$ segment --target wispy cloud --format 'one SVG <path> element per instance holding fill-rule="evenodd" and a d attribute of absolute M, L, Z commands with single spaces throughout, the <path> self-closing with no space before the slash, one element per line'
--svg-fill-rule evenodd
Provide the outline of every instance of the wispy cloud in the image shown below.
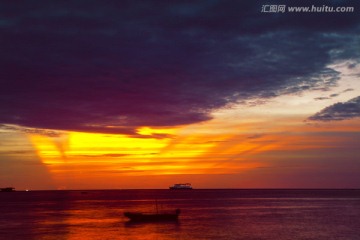
<path fill-rule="evenodd" d="M 349 88 L 347 89 L 346 89 L 342 91 L 337 93 L 331 94 L 329 96 L 325 97 L 317 97 L 313 99 L 315 100 L 326 100 L 337 97 L 342 94 L 348 92 L 354 91 L 354 89 L 353 88 Z"/>
<path fill-rule="evenodd" d="M 62 135 L 61 131 L 57 131 L 45 129 L 29 128 L 18 126 L 14 125 L 0 124 L 0 130 L 9 131 L 16 131 L 31 134 L 35 134 L 42 135 L 50 137 L 58 137 Z"/>

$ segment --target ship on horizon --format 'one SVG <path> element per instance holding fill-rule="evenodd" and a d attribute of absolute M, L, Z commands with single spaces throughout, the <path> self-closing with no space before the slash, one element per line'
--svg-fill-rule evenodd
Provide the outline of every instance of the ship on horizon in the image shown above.
<path fill-rule="evenodd" d="M 15 188 L 13 187 L 6 187 L 4 188 L 0 188 L 0 192 L 14 192 L 15 190 Z"/>
<path fill-rule="evenodd" d="M 169 187 L 169 189 L 174 190 L 188 190 L 193 189 L 190 183 L 176 183 L 178 184 L 174 184 L 174 185 Z"/>

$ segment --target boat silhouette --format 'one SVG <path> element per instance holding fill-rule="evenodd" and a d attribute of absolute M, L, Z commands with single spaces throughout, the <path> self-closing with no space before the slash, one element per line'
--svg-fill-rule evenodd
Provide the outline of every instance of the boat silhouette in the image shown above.
<path fill-rule="evenodd" d="M 173 221 L 177 221 L 181 211 L 179 210 L 181 209 L 177 209 L 173 212 L 159 213 L 160 212 L 152 213 L 130 212 L 124 212 L 124 216 L 130 219 L 130 221 L 135 222 L 154 222 Z"/>

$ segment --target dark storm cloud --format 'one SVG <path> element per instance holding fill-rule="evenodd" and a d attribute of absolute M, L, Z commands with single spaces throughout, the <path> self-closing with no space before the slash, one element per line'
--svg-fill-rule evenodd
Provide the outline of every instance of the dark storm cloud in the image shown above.
<path fill-rule="evenodd" d="M 127 134 L 134 135 L 138 126 L 171 126 L 194 123 L 211 119 L 211 112 L 232 103 L 270 98 L 275 96 L 315 89 L 326 90 L 337 84 L 339 73 L 326 67 L 331 63 L 347 59 L 359 61 L 359 13 L 327 14 L 269 14 L 261 13 L 262 2 L 244 1 L 74 1 L 69 2 L 53 1 L 24 1 L 20 4 L 3 0 L 0 4 L 1 87 L 0 92 L 0 123 L 36 128 Z M 304 1 L 299 1 L 299 6 L 304 5 Z"/>
<path fill-rule="evenodd" d="M 327 107 L 321 111 L 310 117 L 309 116 L 309 120 L 316 121 L 333 121 L 344 120 L 353 118 L 358 117 L 360 117 L 360 96 L 357 97 L 352 99 L 346 102 L 342 103 L 340 102 Z"/>

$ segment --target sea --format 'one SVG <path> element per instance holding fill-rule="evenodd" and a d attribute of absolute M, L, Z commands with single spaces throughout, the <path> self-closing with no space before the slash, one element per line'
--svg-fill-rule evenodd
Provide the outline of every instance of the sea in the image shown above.
<path fill-rule="evenodd" d="M 59 240 L 85 240 L 90 239 L 113 240 L 120 239 L 153 240 L 170 240 L 179 239 L 183 240 L 200 239 L 205 240 L 209 239 L 280 240 L 351 240 L 360 239 L 360 189 L 222 189 L 198 189 L 188 190 L 148 189 L 146 190 L 114 190 L 30 191 L 0 192 L 0 239 Z M 124 211 L 159 212 L 173 211 L 181 208 L 181 213 L 178 221 L 168 222 L 155 222 L 133 223 L 124 216 Z"/>

